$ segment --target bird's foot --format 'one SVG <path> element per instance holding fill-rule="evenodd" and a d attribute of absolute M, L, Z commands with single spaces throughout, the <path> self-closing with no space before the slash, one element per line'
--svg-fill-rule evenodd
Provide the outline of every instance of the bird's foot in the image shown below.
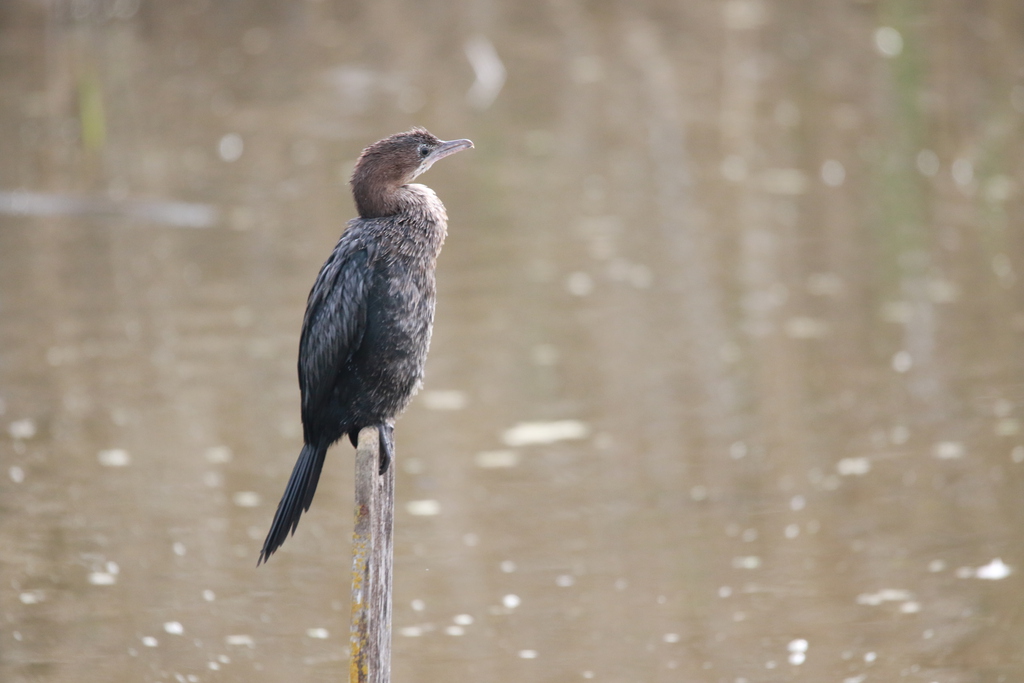
<path fill-rule="evenodd" d="M 379 439 L 379 474 L 382 475 L 387 471 L 390 464 L 394 458 L 394 443 L 393 432 L 394 428 L 393 424 L 386 423 L 378 425 Z"/>

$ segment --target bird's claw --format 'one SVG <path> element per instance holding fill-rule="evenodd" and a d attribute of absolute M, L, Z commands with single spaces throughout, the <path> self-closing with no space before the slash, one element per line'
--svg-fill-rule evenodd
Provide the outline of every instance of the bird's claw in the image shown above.
<path fill-rule="evenodd" d="M 379 463 L 379 474 L 382 475 L 387 472 L 389 466 L 394 457 L 393 425 L 387 424 L 378 425 L 379 439 Z"/>

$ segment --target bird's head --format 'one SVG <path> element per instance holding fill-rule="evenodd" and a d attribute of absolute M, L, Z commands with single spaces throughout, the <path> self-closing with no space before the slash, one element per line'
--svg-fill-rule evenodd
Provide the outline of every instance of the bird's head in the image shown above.
<path fill-rule="evenodd" d="M 427 170 L 438 160 L 473 146 L 471 141 L 465 139 L 442 141 L 424 129 L 416 128 L 409 131 L 392 135 L 371 145 L 364 150 L 357 161 L 350 181 L 360 216 L 366 218 L 388 215 L 394 208 L 393 197 L 398 188 L 408 183 Z"/>

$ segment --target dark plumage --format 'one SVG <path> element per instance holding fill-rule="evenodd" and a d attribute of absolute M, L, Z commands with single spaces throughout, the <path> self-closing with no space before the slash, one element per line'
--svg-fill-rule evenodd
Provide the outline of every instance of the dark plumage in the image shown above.
<path fill-rule="evenodd" d="M 443 204 L 429 187 L 409 183 L 441 158 L 473 146 L 469 140 L 442 141 L 423 129 L 418 128 L 383 139 L 365 149 L 357 162 L 350 182 L 360 218 L 352 219 L 319 274 L 309 296 L 301 333 L 298 367 L 305 444 L 296 463 L 257 562 L 265 562 L 296 528 L 301 514 L 309 509 L 329 446 L 347 434 L 354 446 L 362 427 L 377 426 L 380 436 L 380 473 L 385 473 L 393 457 L 393 424 L 420 385 L 431 334 L 435 300 L 435 264 L 446 235 L 447 216 Z"/>

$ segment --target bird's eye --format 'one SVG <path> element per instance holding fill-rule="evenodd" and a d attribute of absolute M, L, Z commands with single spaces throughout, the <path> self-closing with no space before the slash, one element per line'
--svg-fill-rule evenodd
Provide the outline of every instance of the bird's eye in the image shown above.
<path fill-rule="evenodd" d="M 423 144 L 419 146 L 418 151 L 419 156 L 425 158 L 430 152 L 430 148 L 427 144 Z"/>

